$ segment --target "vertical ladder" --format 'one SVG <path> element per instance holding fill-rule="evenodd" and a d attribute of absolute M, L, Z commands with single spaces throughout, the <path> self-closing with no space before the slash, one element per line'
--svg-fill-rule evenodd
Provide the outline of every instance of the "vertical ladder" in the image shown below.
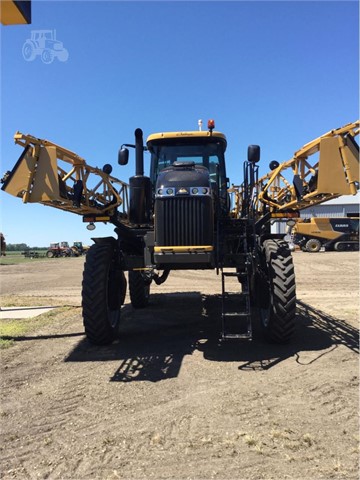
<path fill-rule="evenodd" d="M 222 323 L 221 340 L 234 339 L 245 339 L 252 340 L 252 332 L 251 313 L 250 300 L 249 277 L 250 253 L 244 253 L 244 267 L 242 271 L 234 272 L 227 272 L 221 271 L 222 279 Z M 241 280 L 242 288 L 242 293 L 230 293 L 226 291 L 225 281 L 226 277 L 236 277 Z"/>

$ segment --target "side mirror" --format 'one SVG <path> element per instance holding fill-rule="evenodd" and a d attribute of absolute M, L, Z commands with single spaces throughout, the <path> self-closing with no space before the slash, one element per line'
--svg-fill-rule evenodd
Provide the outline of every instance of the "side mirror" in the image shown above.
<path fill-rule="evenodd" d="M 127 165 L 129 158 L 129 150 L 126 148 L 122 147 L 119 151 L 118 156 L 118 164 L 123 166 L 126 165 Z"/>
<path fill-rule="evenodd" d="M 260 146 L 256 145 L 249 145 L 248 148 L 248 162 L 255 163 L 259 162 L 260 158 Z"/>

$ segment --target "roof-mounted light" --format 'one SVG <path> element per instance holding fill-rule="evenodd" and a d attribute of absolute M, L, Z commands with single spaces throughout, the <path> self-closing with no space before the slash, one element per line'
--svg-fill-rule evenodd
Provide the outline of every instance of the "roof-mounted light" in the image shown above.
<path fill-rule="evenodd" d="M 212 132 L 215 127 L 215 121 L 213 119 L 209 119 L 211 120 L 208 120 L 208 125 L 207 123 L 208 129 L 210 132 L 211 134 Z"/>

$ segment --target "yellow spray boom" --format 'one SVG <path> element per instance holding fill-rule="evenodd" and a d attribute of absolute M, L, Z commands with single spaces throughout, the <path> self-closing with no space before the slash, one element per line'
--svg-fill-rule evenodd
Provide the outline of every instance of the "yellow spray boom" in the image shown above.
<path fill-rule="evenodd" d="M 354 139 L 360 130 L 360 120 L 332 130 L 306 144 L 294 154 L 293 158 L 283 163 L 271 162 L 269 173 L 250 184 L 230 187 L 229 192 L 236 198 L 232 216 L 239 218 L 252 212 L 259 218 L 269 211 L 272 216 L 281 216 L 282 212 L 297 211 L 345 194 L 356 194 L 359 184 L 359 147 Z M 25 148 L 12 171 L 5 174 L 2 190 L 22 199 L 24 203 L 39 203 L 81 215 L 95 215 L 98 220 L 102 220 L 102 215 L 107 220 L 115 214 L 118 220 L 125 224 L 129 223 L 128 215 L 129 207 L 129 185 L 110 175 L 112 169 L 110 165 L 106 165 L 101 169 L 89 166 L 84 159 L 73 152 L 51 142 L 17 132 L 14 137 L 15 142 Z"/>
<path fill-rule="evenodd" d="M 5 175 L 2 189 L 12 195 L 22 198 L 24 203 L 39 203 L 82 215 L 91 214 L 111 216 L 116 208 L 120 208 L 124 221 L 126 221 L 128 204 L 128 185 L 120 180 L 110 175 L 111 171 L 110 165 L 106 165 L 102 170 L 88 165 L 85 160 L 73 152 L 49 141 L 40 139 L 17 132 L 14 137 L 15 143 L 23 146 L 24 150 L 13 170 Z"/>
<path fill-rule="evenodd" d="M 256 215 L 263 214 L 264 208 L 271 212 L 279 212 L 292 210 L 297 211 L 342 195 L 350 194 L 355 195 L 359 187 L 359 148 L 353 137 L 359 134 L 360 124 L 359 120 L 342 127 L 332 130 L 306 144 L 294 154 L 293 158 L 283 163 L 271 162 L 270 166 L 271 170 L 268 174 L 256 180 L 251 187 L 251 203 Z M 241 216 L 243 203 L 245 195 L 244 185 L 232 187 L 229 192 L 235 194 L 235 203 L 234 216 Z"/>

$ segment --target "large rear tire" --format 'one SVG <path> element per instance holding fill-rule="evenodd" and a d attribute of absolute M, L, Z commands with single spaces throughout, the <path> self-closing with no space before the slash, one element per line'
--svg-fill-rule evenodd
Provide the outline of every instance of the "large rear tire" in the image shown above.
<path fill-rule="evenodd" d="M 83 321 L 86 335 L 89 341 L 96 345 L 104 345 L 109 344 L 118 337 L 119 326 L 121 315 L 121 306 L 124 301 L 126 293 L 126 279 L 123 271 L 119 269 L 116 260 L 116 253 L 113 245 L 109 244 L 94 244 L 90 248 L 87 254 L 84 268 L 82 290 Z"/>
<path fill-rule="evenodd" d="M 280 343 L 288 343 L 293 335 L 295 330 L 296 298 L 295 275 L 292 256 L 286 241 L 274 239 L 264 241 L 261 254 L 262 266 L 258 275 L 257 290 L 256 294 L 262 327 L 267 339 L 273 342 Z"/>
<path fill-rule="evenodd" d="M 149 302 L 150 292 L 150 286 L 151 280 L 145 279 L 141 273 L 137 271 L 129 271 L 129 286 L 130 298 L 133 308 L 143 308 L 147 306 Z"/>
<path fill-rule="evenodd" d="M 321 243 L 318 239 L 312 238 L 313 239 L 309 239 L 306 243 L 306 251 L 311 253 L 315 253 L 320 251 L 321 247 Z"/>

